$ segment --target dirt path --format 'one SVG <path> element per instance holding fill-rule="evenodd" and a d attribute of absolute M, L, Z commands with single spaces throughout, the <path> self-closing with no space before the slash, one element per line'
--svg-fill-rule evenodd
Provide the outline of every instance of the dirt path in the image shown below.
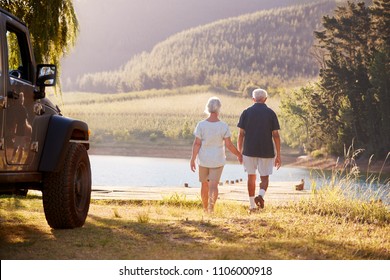
<path fill-rule="evenodd" d="M 196 199 L 200 199 L 200 188 L 196 187 L 192 187 L 188 188 L 184 187 L 130 187 L 101 188 L 97 188 L 92 191 L 92 199 L 120 199 L 143 200 L 159 200 L 166 199 L 177 196 L 190 200 Z M 306 189 L 299 191 L 295 190 L 295 183 L 288 182 L 271 182 L 266 195 L 266 199 L 267 203 L 281 203 L 299 199 L 310 196 L 310 190 Z M 248 196 L 246 182 L 245 181 L 228 185 L 226 183 L 219 187 L 219 200 L 231 200 L 246 203 L 248 202 Z"/>

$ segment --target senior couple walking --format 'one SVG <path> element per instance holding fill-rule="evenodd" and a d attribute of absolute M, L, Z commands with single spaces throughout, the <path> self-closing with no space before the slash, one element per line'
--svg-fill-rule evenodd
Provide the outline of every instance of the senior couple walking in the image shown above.
<path fill-rule="evenodd" d="M 280 147 L 279 124 L 278 119 L 274 111 L 268 107 L 265 103 L 268 97 L 267 91 L 260 89 L 255 89 L 252 93 L 252 97 L 254 104 L 243 111 L 238 122 L 239 134 L 236 148 L 231 141 L 231 133 L 228 125 L 219 119 L 219 114 L 221 107 L 221 101 L 216 97 L 210 98 L 206 104 L 205 113 L 208 114 L 208 118 L 199 122 L 196 127 L 194 132 L 195 138 L 192 149 L 192 156 L 190 162 L 191 171 L 195 172 L 198 164 L 199 180 L 201 183 L 201 195 L 204 211 L 210 213 L 214 212 L 214 207 L 218 197 L 218 186 L 226 159 L 224 147 L 228 148 L 233 154 L 237 156 L 238 161 L 243 165 L 248 175 L 247 186 L 248 186 L 249 206 L 248 212 L 252 213 L 264 207 L 264 199 L 269 183 L 269 177 L 272 173 L 274 165 L 278 170 L 281 165 Z M 260 176 L 259 192 L 256 197 L 256 183 L 257 171 Z"/>

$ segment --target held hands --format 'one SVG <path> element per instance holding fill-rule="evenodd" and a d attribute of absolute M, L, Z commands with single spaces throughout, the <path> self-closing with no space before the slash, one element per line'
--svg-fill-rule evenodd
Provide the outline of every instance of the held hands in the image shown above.
<path fill-rule="evenodd" d="M 240 153 L 237 157 L 237 159 L 241 165 L 243 162 L 243 155 Z"/>

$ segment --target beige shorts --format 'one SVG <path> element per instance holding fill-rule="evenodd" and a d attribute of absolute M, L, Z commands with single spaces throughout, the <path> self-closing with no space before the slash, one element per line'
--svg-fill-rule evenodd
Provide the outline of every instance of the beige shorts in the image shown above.
<path fill-rule="evenodd" d="M 211 168 L 200 166 L 199 167 L 199 181 L 202 182 L 210 181 L 219 182 L 223 170 L 223 166 L 215 168 Z"/>

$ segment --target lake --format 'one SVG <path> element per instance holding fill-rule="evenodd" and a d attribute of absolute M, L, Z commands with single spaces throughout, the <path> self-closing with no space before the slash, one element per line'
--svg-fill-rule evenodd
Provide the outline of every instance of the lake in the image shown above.
<path fill-rule="evenodd" d="M 190 169 L 189 160 L 145 157 L 110 156 L 96 155 L 90 155 L 92 174 L 92 181 L 93 187 L 104 187 L 109 188 L 113 187 L 136 186 L 146 186 L 150 187 L 163 186 L 183 186 L 187 182 L 191 188 L 200 186 L 198 179 L 198 173 L 193 173 Z M 297 182 L 304 178 L 306 182 L 310 182 L 310 170 L 299 168 L 282 167 L 278 170 L 274 169 L 274 174 L 269 178 L 273 182 L 277 182 L 281 181 L 286 182 Z M 240 179 L 246 180 L 247 176 L 241 164 L 229 163 L 225 165 L 221 180 L 222 182 Z"/>
<path fill-rule="evenodd" d="M 145 157 L 112 156 L 102 155 L 90 155 L 90 159 L 92 172 L 92 190 L 103 189 L 111 190 L 117 187 L 175 187 L 182 186 L 186 183 L 191 187 L 200 187 L 197 172 L 193 173 L 190 169 L 189 160 L 181 159 L 159 158 Z M 324 172 L 302 168 L 286 167 L 282 167 L 278 170 L 274 169 L 274 173 L 270 177 L 271 184 L 279 182 L 289 182 L 296 183 L 303 179 L 305 180 L 305 189 L 310 188 L 311 183 L 316 183 L 316 187 L 319 188 L 326 182 L 326 178 L 331 175 L 329 171 Z M 355 184 L 354 188 L 357 194 L 365 196 L 367 188 L 375 191 L 381 186 L 380 197 L 386 204 L 390 204 L 390 189 L 389 176 L 383 176 L 381 181 L 387 183 L 373 184 L 367 184 L 364 176 Z M 243 166 L 237 163 L 228 162 L 225 166 L 221 179 L 222 182 L 241 179 L 246 181 L 247 175 L 244 171 Z"/>

